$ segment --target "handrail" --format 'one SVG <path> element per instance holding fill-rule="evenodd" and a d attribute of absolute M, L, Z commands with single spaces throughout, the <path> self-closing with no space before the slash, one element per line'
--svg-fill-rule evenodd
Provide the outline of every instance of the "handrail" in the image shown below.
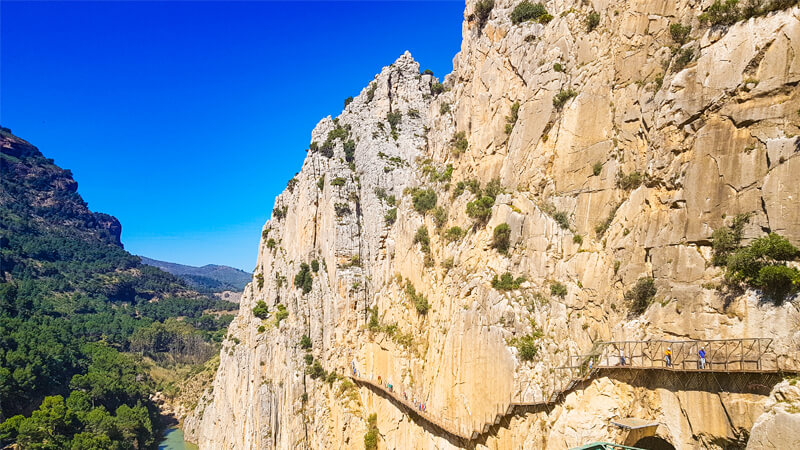
<path fill-rule="evenodd" d="M 555 368 L 552 372 L 551 389 L 541 391 L 541 397 L 537 400 L 535 392 L 531 401 L 525 401 L 531 384 L 522 389 L 517 398 L 511 397 L 493 406 L 495 413 L 490 413 L 488 417 L 473 417 L 469 411 L 470 420 L 466 421 L 428 412 L 426 396 L 418 387 L 409 387 L 372 375 L 364 378 L 355 368 L 349 377 L 355 382 L 369 385 L 383 392 L 430 423 L 451 435 L 467 441 L 476 439 L 501 421 L 505 416 L 512 415 L 518 407 L 548 406 L 557 403 L 563 396 L 594 376 L 601 370 L 656 370 L 672 372 L 697 372 L 716 373 L 720 372 L 759 373 L 800 372 L 797 367 L 789 369 L 780 365 L 780 356 L 776 355 L 768 368 L 764 363 L 772 338 L 743 338 L 739 339 L 610 341 L 596 342 L 588 355 L 568 355 L 566 365 Z M 694 358 L 701 347 L 706 349 L 705 366 L 701 364 L 699 357 Z M 668 365 L 662 353 L 668 349 L 673 353 Z"/>

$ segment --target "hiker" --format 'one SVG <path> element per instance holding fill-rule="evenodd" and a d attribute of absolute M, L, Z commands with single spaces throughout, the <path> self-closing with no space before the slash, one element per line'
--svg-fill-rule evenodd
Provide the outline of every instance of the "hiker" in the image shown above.
<path fill-rule="evenodd" d="M 626 365 L 626 363 L 624 351 L 623 349 L 620 349 L 620 353 L 619 358 L 621 367 Z"/>
<path fill-rule="evenodd" d="M 671 349 L 671 347 L 668 347 L 665 351 L 665 355 L 666 367 L 671 367 L 671 362 L 672 364 L 671 358 L 672 354 Z"/>
<path fill-rule="evenodd" d="M 381 381 L 381 377 L 379 374 L 378 379 L 378 384 L 381 385 L 382 385 Z"/>
<path fill-rule="evenodd" d="M 698 353 L 699 357 L 700 369 L 705 369 L 706 363 L 706 353 L 704 349 L 704 347 L 701 347 Z"/>

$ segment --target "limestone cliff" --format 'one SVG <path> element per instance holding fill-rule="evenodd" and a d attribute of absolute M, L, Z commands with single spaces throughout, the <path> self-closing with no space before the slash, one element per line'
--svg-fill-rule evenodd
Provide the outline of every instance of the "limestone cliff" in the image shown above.
<path fill-rule="evenodd" d="M 756 291 L 721 293 L 722 270 L 712 264 L 711 235 L 741 213 L 750 215 L 743 232 L 745 243 L 772 230 L 800 245 L 800 185 L 791 179 L 800 166 L 800 8 L 796 6 L 727 26 L 703 27 L 696 18 L 711 2 L 645 0 L 634 2 L 546 2 L 553 19 L 512 24 L 511 14 L 518 2 L 498 0 L 485 18 L 471 1 L 466 5 L 462 48 L 442 86 L 407 54 L 380 72 L 336 119 L 324 118 L 312 132 L 310 149 L 300 172 L 277 199 L 271 220 L 264 226 L 256 271 L 225 341 L 216 379 L 186 423 L 187 434 L 204 448 L 363 448 L 369 413 L 376 413 L 380 448 L 451 448 L 466 445 L 406 415 L 389 400 L 328 373 L 346 373 L 354 362 L 361 372 L 413 387 L 431 412 L 458 423 L 480 422 L 524 393 L 545 394 L 552 383 L 552 369 L 602 339 L 772 337 L 774 352 L 796 362 L 800 315 L 793 300 L 775 304 Z M 767 394 L 661 387 L 635 380 L 600 378 L 572 394 L 552 410 L 511 417 L 497 431 L 469 445 L 484 448 L 561 448 L 620 437 L 609 419 L 635 416 L 660 422 L 658 436 L 680 448 L 744 446 L 756 421 L 764 431 L 797 410 L 770 408 Z M 632 314 L 623 294 L 642 277 L 654 277 L 658 298 L 641 314 Z M 536 336 L 536 357 L 527 362 L 512 343 L 524 336 Z M 505 222 L 510 229 L 508 251 L 493 248 L 493 231 Z M 491 286 L 493 278 L 508 273 L 517 278 L 508 291 Z M 272 316 L 259 319 L 252 310 L 263 300 Z M 669 31 L 674 23 L 693 26 L 687 37 Z M 300 343 L 303 335 L 311 337 L 310 355 Z"/>

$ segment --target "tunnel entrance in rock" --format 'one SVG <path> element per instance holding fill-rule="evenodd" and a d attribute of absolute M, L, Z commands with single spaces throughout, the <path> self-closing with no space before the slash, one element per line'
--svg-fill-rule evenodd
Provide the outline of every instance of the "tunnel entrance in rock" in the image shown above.
<path fill-rule="evenodd" d="M 655 436 L 649 436 L 641 439 L 636 442 L 633 447 L 649 450 L 675 450 L 675 447 L 667 441 L 659 437 Z"/>

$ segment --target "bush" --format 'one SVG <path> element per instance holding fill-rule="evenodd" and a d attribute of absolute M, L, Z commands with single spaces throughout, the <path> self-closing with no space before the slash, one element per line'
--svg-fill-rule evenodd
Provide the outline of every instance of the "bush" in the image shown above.
<path fill-rule="evenodd" d="M 430 69 L 425 69 L 422 73 L 422 74 L 427 75 L 434 75 L 434 72 Z"/>
<path fill-rule="evenodd" d="M 317 184 L 317 186 L 319 190 L 324 190 L 325 175 L 323 175 L 318 179 Z"/>
<path fill-rule="evenodd" d="M 377 87 L 377 83 L 375 82 L 371 82 L 373 83 L 370 83 L 369 87 L 366 93 L 367 97 L 367 103 L 371 102 L 373 100 Z"/>
<path fill-rule="evenodd" d="M 556 281 L 551 283 L 550 288 L 551 295 L 557 296 L 563 299 L 567 295 L 568 291 L 566 286 L 561 283 Z"/>
<path fill-rule="evenodd" d="M 739 248 L 742 237 L 744 226 L 749 222 L 750 214 L 740 214 L 735 217 L 729 227 L 724 227 L 714 231 L 711 236 L 713 253 L 712 262 L 715 266 L 726 266 L 728 257 L 732 253 Z"/>
<path fill-rule="evenodd" d="M 466 235 L 466 231 L 458 226 L 454 226 L 450 228 L 445 232 L 445 239 L 450 242 L 462 239 Z"/>
<path fill-rule="evenodd" d="M 412 193 L 412 203 L 415 210 L 420 214 L 424 214 L 435 207 L 437 202 L 437 194 L 431 189 L 415 189 Z"/>
<path fill-rule="evenodd" d="M 300 348 L 306 350 L 308 350 L 312 348 L 312 342 L 309 336 L 307 335 L 303 335 L 300 341 Z"/>
<path fill-rule="evenodd" d="M 344 100 L 344 105 L 345 109 L 353 100 L 353 98 L 351 95 Z"/>
<path fill-rule="evenodd" d="M 386 225 L 390 225 L 394 224 L 397 218 L 397 209 L 396 207 L 388 210 L 384 217 Z"/>
<path fill-rule="evenodd" d="M 468 142 L 465 136 L 465 132 L 461 131 L 454 134 L 452 141 L 454 147 L 453 152 L 457 155 L 464 153 L 468 147 Z"/>
<path fill-rule="evenodd" d="M 738 5 L 738 0 L 726 0 L 723 2 L 720 0 L 716 0 L 706 11 L 697 18 L 703 23 L 707 22 L 713 25 L 731 25 L 742 18 Z"/>
<path fill-rule="evenodd" d="M 436 207 L 433 212 L 433 217 L 437 230 L 440 230 L 446 222 L 448 215 L 446 210 L 442 207 Z"/>
<path fill-rule="evenodd" d="M 319 271 L 319 264 L 318 260 L 314 259 L 313 261 L 312 259 L 310 266 L 311 266 L 311 270 L 316 273 L 317 272 Z"/>
<path fill-rule="evenodd" d="M 445 114 L 449 112 L 450 112 L 450 105 L 447 103 L 442 103 L 440 106 L 440 114 L 444 115 Z"/>
<path fill-rule="evenodd" d="M 336 187 L 343 186 L 344 186 L 346 182 L 346 179 L 342 177 L 336 177 L 329 183 L 333 186 L 338 186 Z"/>
<path fill-rule="evenodd" d="M 558 63 L 554 63 L 553 67 L 554 71 L 559 72 L 564 72 L 564 68 L 561 63 L 556 62 Z"/>
<path fill-rule="evenodd" d="M 256 305 L 252 310 L 254 316 L 262 320 L 268 318 L 268 308 L 266 304 L 263 300 L 259 300 Z"/>
<path fill-rule="evenodd" d="M 532 361 L 536 356 L 538 352 L 538 341 L 541 336 L 541 331 L 536 331 L 532 334 L 526 335 L 513 340 L 513 344 L 518 350 L 520 359 L 524 361 Z"/>
<path fill-rule="evenodd" d="M 433 95 L 437 95 L 443 93 L 446 89 L 441 83 L 437 82 L 431 85 L 431 92 Z"/>
<path fill-rule="evenodd" d="M 262 289 L 264 285 L 264 278 L 262 273 L 259 273 L 255 275 L 256 280 L 258 289 Z"/>
<path fill-rule="evenodd" d="M 505 192 L 500 182 L 499 178 L 494 178 L 487 184 L 483 191 L 484 195 L 494 198 L 498 195 Z"/>
<path fill-rule="evenodd" d="M 367 326 L 370 331 L 376 332 L 381 331 L 381 325 L 379 319 L 377 306 L 370 309 L 370 318 Z"/>
<path fill-rule="evenodd" d="M 286 217 L 288 210 L 288 206 L 281 206 L 283 207 L 276 206 L 273 210 L 273 217 L 278 220 L 281 220 Z"/>
<path fill-rule="evenodd" d="M 416 309 L 419 314 L 426 315 L 430 308 L 430 306 L 427 299 L 424 295 L 417 293 L 414 287 L 411 283 L 408 283 L 406 287 L 406 292 L 409 296 L 413 302 Z"/>
<path fill-rule="evenodd" d="M 493 197 L 487 196 L 483 196 L 479 198 L 469 202 L 466 207 L 466 215 L 480 223 L 486 223 L 491 216 L 492 210 L 495 200 Z"/>
<path fill-rule="evenodd" d="M 599 24 L 601 19 L 600 14 L 595 11 L 591 11 L 586 18 L 586 22 L 587 32 L 592 32 Z"/>
<path fill-rule="evenodd" d="M 518 119 L 518 115 L 520 104 L 518 101 L 511 105 L 511 114 L 506 117 L 506 129 L 505 127 L 506 134 L 511 134 L 512 131 L 515 124 Z"/>
<path fill-rule="evenodd" d="M 474 15 L 477 21 L 478 26 L 479 30 L 482 30 L 486 23 L 494 6 L 494 0 L 480 0 L 475 4 L 474 11 Z"/>
<path fill-rule="evenodd" d="M 345 216 L 351 214 L 351 210 L 349 204 L 345 203 L 335 203 L 334 208 L 336 216 L 340 218 Z"/>
<path fill-rule="evenodd" d="M 430 253 L 431 249 L 430 248 L 430 239 L 429 234 L 427 228 L 423 225 L 418 228 L 415 235 L 413 243 L 415 244 L 419 243 L 421 246 L 421 250 L 425 253 Z"/>
<path fill-rule="evenodd" d="M 310 368 L 306 369 L 310 375 L 312 379 L 325 378 L 327 374 L 322 366 L 319 361 L 314 361 Z"/>
<path fill-rule="evenodd" d="M 276 309 L 277 307 L 277 311 L 275 315 L 276 321 L 276 325 L 279 326 L 280 322 L 285 319 L 288 318 L 289 314 L 285 306 L 281 304 L 277 304 Z"/>
<path fill-rule="evenodd" d="M 615 216 L 616 212 L 620 205 L 616 205 L 609 213 L 606 219 L 602 222 L 596 225 L 594 229 L 598 237 L 604 234 L 608 229 L 612 223 Z"/>
<path fill-rule="evenodd" d="M 510 241 L 511 231 L 509 226 L 506 222 L 496 226 L 493 232 L 493 238 L 492 247 L 496 249 L 503 254 L 507 254 L 510 245 Z"/>
<path fill-rule="evenodd" d="M 630 190 L 634 189 L 638 187 L 642 184 L 644 180 L 644 176 L 640 173 L 637 170 L 626 175 L 624 175 L 620 172 L 618 173 L 617 178 L 616 185 L 620 188 L 626 190 Z"/>
<path fill-rule="evenodd" d="M 365 450 L 378 450 L 378 428 L 369 427 L 371 428 L 365 433 L 364 438 L 364 446 Z"/>
<path fill-rule="evenodd" d="M 271 238 L 269 238 L 266 244 L 267 248 L 271 249 L 275 248 L 276 244 L 276 243 L 275 239 Z"/>
<path fill-rule="evenodd" d="M 515 7 L 511 14 L 511 19 L 513 24 L 516 25 L 526 21 L 535 20 L 548 13 L 544 5 L 541 3 L 531 4 L 528 0 L 524 0 Z"/>
<path fill-rule="evenodd" d="M 344 143 L 343 147 L 345 155 L 345 159 L 348 163 L 353 162 L 354 162 L 355 146 L 355 142 L 353 140 L 349 140 Z"/>
<path fill-rule="evenodd" d="M 296 275 L 294 279 L 294 285 L 299 288 L 302 288 L 304 294 L 306 294 L 312 290 L 313 277 L 310 271 L 309 265 L 305 263 L 301 263 L 300 270 Z"/>
<path fill-rule="evenodd" d="M 554 96 L 553 100 L 553 104 L 556 108 L 560 109 L 568 100 L 576 96 L 577 96 L 577 92 L 571 88 L 566 90 L 562 90 Z"/>
<path fill-rule="evenodd" d="M 631 311 L 637 314 L 643 313 L 652 302 L 654 299 L 657 292 L 653 277 L 643 277 L 638 280 L 632 289 L 631 289 L 624 294 L 625 301 L 629 303 Z"/>
<path fill-rule="evenodd" d="M 552 217 L 561 228 L 567 230 L 570 228 L 569 217 L 567 213 L 563 211 L 556 211 Z"/>
<path fill-rule="evenodd" d="M 506 272 L 499 277 L 496 274 L 493 278 L 491 284 L 494 289 L 505 291 L 519 289 L 522 283 L 527 280 L 523 277 L 519 277 L 515 279 L 510 272 Z"/>
<path fill-rule="evenodd" d="M 786 266 L 785 262 L 797 259 L 799 251 L 787 239 L 775 233 L 771 233 L 766 236 L 755 240 L 748 246 L 737 250 L 727 257 L 726 280 L 730 283 L 739 283 L 743 282 L 753 287 L 759 288 L 769 297 L 778 303 L 782 302 L 786 296 L 797 292 L 800 287 L 800 272 L 795 268 Z"/>
<path fill-rule="evenodd" d="M 599 176 L 602 170 L 603 165 L 602 164 L 602 163 L 598 161 L 599 162 L 595 162 L 592 167 L 592 172 L 594 176 Z"/>
<path fill-rule="evenodd" d="M 694 55 L 693 49 L 689 48 L 685 48 L 680 51 L 680 55 L 675 61 L 673 68 L 675 71 L 679 71 L 683 69 L 692 59 Z"/>
<path fill-rule="evenodd" d="M 691 32 L 691 26 L 684 26 L 679 23 L 672 23 L 669 28 L 670 35 L 674 42 L 680 45 L 684 45 L 686 42 L 688 37 Z"/>
<path fill-rule="evenodd" d="M 579 234 L 577 234 L 573 236 L 573 242 L 579 245 L 581 245 L 583 242 L 583 237 Z"/>

